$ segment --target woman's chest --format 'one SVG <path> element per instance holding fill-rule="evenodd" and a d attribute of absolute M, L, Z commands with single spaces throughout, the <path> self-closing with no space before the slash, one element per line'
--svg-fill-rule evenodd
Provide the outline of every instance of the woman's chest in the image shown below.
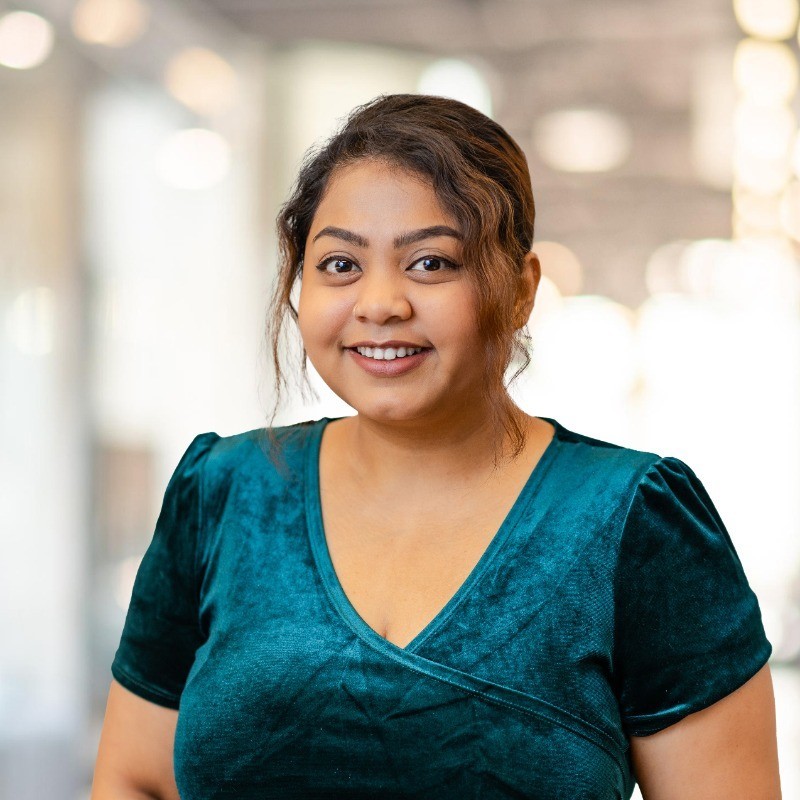
<path fill-rule="evenodd" d="M 380 636 L 399 647 L 406 647 L 458 596 L 509 532 L 508 518 L 526 505 L 533 473 L 553 436 L 549 425 L 531 435 L 523 456 L 497 465 L 425 466 L 424 459 L 389 486 L 385 475 L 380 481 L 355 458 L 342 435 L 325 438 L 318 455 L 319 547 L 332 567 L 333 579 L 362 620 Z M 341 428 L 328 432 L 342 434 Z"/>
<path fill-rule="evenodd" d="M 177 769 L 187 796 L 208 797 L 203 788 L 221 776 L 235 796 L 331 796 L 358 788 L 373 796 L 521 796 L 587 798 L 628 797 L 629 779 L 615 700 L 607 680 L 607 656 L 613 621 L 603 595 L 610 583 L 600 569 L 607 561 L 584 542 L 569 545 L 545 508 L 530 506 L 529 513 L 515 515 L 488 552 L 475 569 L 446 605 L 407 649 L 379 636 L 346 599 L 322 547 L 322 529 L 311 508 L 276 523 L 235 516 L 217 531 L 219 544 L 207 569 L 201 606 L 210 638 L 199 651 L 184 692 L 176 744 Z M 448 573 L 446 561 L 460 552 L 456 536 L 448 542 L 440 529 L 429 575 L 432 584 Z M 379 570 L 375 557 L 392 553 L 379 548 L 360 567 L 368 573 Z M 414 557 L 406 568 L 414 573 Z M 420 615 L 417 628 L 428 622 Z"/>
<path fill-rule="evenodd" d="M 474 492 L 471 498 L 459 493 L 433 502 L 429 498 L 425 509 L 421 511 L 419 501 L 409 497 L 393 501 L 366 501 L 363 495 L 323 491 L 322 501 L 325 543 L 339 584 L 351 604 L 366 624 L 385 639 L 400 647 L 406 646 L 431 622 L 465 582 L 479 563 L 500 529 L 513 497 L 496 492 Z"/>
<path fill-rule="evenodd" d="M 265 598 L 277 612 L 258 620 L 253 604 L 227 609 L 227 624 L 213 628 L 184 690 L 175 741 L 176 773 L 182 797 L 341 797 L 352 796 L 474 798 L 535 797 L 550 800 L 618 800 L 629 797 L 631 778 L 623 747 L 610 716 L 614 698 L 598 692 L 597 665 L 591 661 L 566 663 L 577 656 L 562 647 L 557 666 L 552 660 L 555 651 L 545 643 L 551 625 L 545 620 L 537 638 L 529 627 L 511 637 L 508 611 L 499 610 L 491 617 L 462 614 L 446 635 L 433 636 L 412 650 L 400 649 L 339 623 L 324 602 L 306 602 L 296 614 L 271 592 Z M 456 639 L 470 648 L 457 654 L 442 646 Z M 487 638 L 498 644 L 501 631 L 505 642 L 493 650 L 484 646 Z M 221 781 L 227 793 L 218 794 Z"/>

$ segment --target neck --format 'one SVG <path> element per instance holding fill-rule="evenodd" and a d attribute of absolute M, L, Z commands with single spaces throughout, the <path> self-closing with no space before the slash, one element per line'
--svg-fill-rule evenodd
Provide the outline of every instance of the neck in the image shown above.
<path fill-rule="evenodd" d="M 462 480 L 493 472 L 496 458 L 507 458 L 509 449 L 508 437 L 503 426 L 498 430 L 487 407 L 476 404 L 455 414 L 449 412 L 445 418 L 426 420 L 379 421 L 361 414 L 339 421 L 340 450 L 347 462 L 347 473 L 365 485 L 390 487 L 401 486 L 410 491 L 417 487 Z M 530 430 L 531 418 L 511 403 L 508 413 L 514 413 L 523 429 Z"/>

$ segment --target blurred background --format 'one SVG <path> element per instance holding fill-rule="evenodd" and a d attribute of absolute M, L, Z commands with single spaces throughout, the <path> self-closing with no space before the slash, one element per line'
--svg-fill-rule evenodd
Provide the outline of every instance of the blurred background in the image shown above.
<path fill-rule="evenodd" d="M 762 608 L 775 684 L 784 798 L 800 797 L 800 173 L 797 0 L 201 0 L 0 0 L 0 684 L 0 797 L 87 799 L 116 648 L 139 561 L 150 540 L 167 480 L 195 433 L 213 430 L 225 436 L 265 424 L 273 396 L 263 325 L 276 262 L 275 216 L 306 148 L 328 134 L 353 106 L 384 92 L 420 92 L 452 96 L 474 105 L 503 124 L 527 152 L 537 205 L 536 244 L 544 274 L 531 323 L 534 362 L 512 389 L 521 407 L 589 435 L 683 459 L 699 474 L 725 521 Z M 319 400 L 288 402 L 278 423 L 351 413 L 311 372 Z"/>

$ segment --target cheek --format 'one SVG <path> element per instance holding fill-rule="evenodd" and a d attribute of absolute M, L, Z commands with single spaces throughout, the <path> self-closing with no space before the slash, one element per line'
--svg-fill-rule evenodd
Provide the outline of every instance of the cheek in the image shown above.
<path fill-rule="evenodd" d="M 448 297 L 443 297 L 436 302 L 429 304 L 424 317 L 435 330 L 431 330 L 431 336 L 436 336 L 442 342 L 447 341 L 458 343 L 468 342 L 473 345 L 478 339 L 477 316 L 477 309 L 471 294 L 461 291 L 452 294 Z"/>
<path fill-rule="evenodd" d="M 315 343 L 321 344 L 336 341 L 340 338 L 342 329 L 350 316 L 351 305 L 344 293 L 338 292 L 334 294 L 318 287 L 305 289 L 301 286 L 300 296 L 298 302 L 298 322 L 301 334 L 306 343 L 307 349 Z"/>

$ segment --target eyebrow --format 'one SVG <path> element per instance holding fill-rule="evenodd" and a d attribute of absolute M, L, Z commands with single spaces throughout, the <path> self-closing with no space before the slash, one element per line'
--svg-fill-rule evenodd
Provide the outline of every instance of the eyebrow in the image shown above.
<path fill-rule="evenodd" d="M 393 241 L 395 250 L 426 239 L 441 236 L 449 236 L 463 241 L 462 233 L 449 226 L 445 225 L 435 225 L 399 234 Z M 370 245 L 366 238 L 352 231 L 334 226 L 326 226 L 314 236 L 312 242 L 324 236 L 329 236 L 340 239 L 359 247 L 366 248 Z"/>

